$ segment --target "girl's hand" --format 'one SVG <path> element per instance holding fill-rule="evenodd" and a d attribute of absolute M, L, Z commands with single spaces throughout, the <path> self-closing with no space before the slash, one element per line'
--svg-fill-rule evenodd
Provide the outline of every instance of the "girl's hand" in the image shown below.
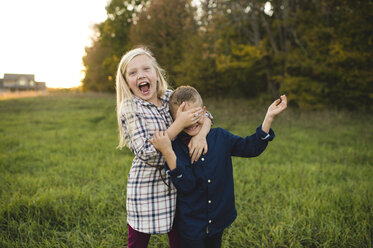
<path fill-rule="evenodd" d="M 270 118 L 274 118 L 275 116 L 279 114 L 287 108 L 287 100 L 286 95 L 282 95 L 280 98 L 280 99 L 275 100 L 269 107 L 267 112 L 267 116 Z"/>
<path fill-rule="evenodd" d="M 168 151 L 170 149 L 172 150 L 171 142 L 168 135 L 166 131 L 158 131 L 157 129 L 153 136 L 153 138 L 148 141 L 159 151 L 163 153 Z"/>
<path fill-rule="evenodd" d="M 198 161 L 203 152 L 203 154 L 206 154 L 208 150 L 208 148 L 206 138 L 205 136 L 200 133 L 192 137 L 188 145 L 189 153 L 190 158 L 191 156 L 191 162 L 192 164 L 197 161 Z"/>
<path fill-rule="evenodd" d="M 187 110 L 185 110 L 185 106 L 186 104 L 184 101 L 179 107 L 176 114 L 175 121 L 181 123 L 184 128 L 193 125 L 199 121 L 204 117 L 202 108 L 194 108 Z"/>

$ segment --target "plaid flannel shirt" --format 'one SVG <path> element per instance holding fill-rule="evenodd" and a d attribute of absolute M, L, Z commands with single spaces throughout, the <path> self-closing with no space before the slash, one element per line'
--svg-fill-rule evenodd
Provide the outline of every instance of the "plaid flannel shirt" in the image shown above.
<path fill-rule="evenodd" d="M 127 100 L 122 103 L 121 110 L 122 127 L 125 134 L 125 142 L 130 145 L 130 149 L 135 155 L 128 177 L 127 188 L 127 199 L 126 203 L 127 213 L 127 223 L 134 229 L 141 232 L 152 234 L 169 232 L 172 228 L 176 207 L 176 189 L 171 182 L 169 176 L 165 174 L 164 169 L 165 160 L 161 153 L 157 151 L 149 141 L 156 130 L 165 131 L 172 123 L 172 118 L 169 109 L 169 98 L 172 91 L 168 89 L 162 98 L 162 106 L 159 107 L 153 104 L 138 98 L 135 96 L 133 101 L 135 110 L 135 114 L 134 118 L 126 119 L 124 114 L 127 108 L 132 108 L 131 100 Z"/>

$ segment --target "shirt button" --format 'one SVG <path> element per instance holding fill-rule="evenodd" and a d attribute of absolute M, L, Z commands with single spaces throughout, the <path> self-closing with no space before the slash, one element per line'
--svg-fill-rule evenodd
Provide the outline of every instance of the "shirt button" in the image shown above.
<path fill-rule="evenodd" d="M 208 179 L 208 183 L 211 183 L 211 181 L 212 180 Z"/>
<path fill-rule="evenodd" d="M 211 200 L 209 200 L 208 203 L 211 204 Z"/>
<path fill-rule="evenodd" d="M 209 224 L 210 223 L 213 221 L 209 220 Z"/>
<path fill-rule="evenodd" d="M 204 161 L 206 159 L 202 158 L 201 157 L 201 161 Z"/>

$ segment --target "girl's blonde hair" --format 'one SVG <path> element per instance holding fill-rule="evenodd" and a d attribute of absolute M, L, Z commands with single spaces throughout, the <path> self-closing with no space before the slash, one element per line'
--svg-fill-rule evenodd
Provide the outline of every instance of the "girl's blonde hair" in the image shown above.
<path fill-rule="evenodd" d="M 131 144 L 127 144 L 132 141 L 132 137 L 131 130 L 133 130 L 135 124 L 134 120 L 135 114 L 135 107 L 133 98 L 133 94 L 129 87 L 128 83 L 125 76 L 128 64 L 135 57 L 141 55 L 146 55 L 151 61 L 152 65 L 156 71 L 157 79 L 157 96 L 162 97 L 167 89 L 169 85 L 165 79 L 165 71 L 160 67 L 151 51 L 145 47 L 139 47 L 129 51 L 122 57 L 117 70 L 116 79 L 117 108 L 117 117 L 119 132 L 119 143 L 118 148 L 120 149 L 125 146 L 130 147 Z M 126 135 L 124 132 L 122 125 L 122 119 L 126 120 L 127 129 L 128 133 Z M 127 136 L 128 138 L 126 143 L 125 139 L 125 135 Z M 126 100 L 126 104 L 122 104 L 125 102 Z"/>

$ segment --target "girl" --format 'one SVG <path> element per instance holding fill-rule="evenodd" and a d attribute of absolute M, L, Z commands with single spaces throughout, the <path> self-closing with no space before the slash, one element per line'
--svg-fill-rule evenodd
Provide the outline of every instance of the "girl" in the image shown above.
<path fill-rule="evenodd" d="M 172 124 L 172 118 L 169 111 L 169 98 L 171 91 L 167 89 L 168 85 L 163 75 L 164 71 L 158 64 L 150 51 L 145 48 L 136 48 L 126 53 L 120 61 L 116 77 L 117 105 L 117 117 L 119 129 L 119 149 L 126 145 L 135 155 L 128 177 L 127 188 L 127 199 L 126 203 L 128 232 L 128 247 L 147 247 L 151 234 L 168 233 L 170 247 L 178 247 L 178 238 L 173 226 L 176 204 L 176 190 L 163 170 L 165 161 L 163 157 L 149 141 L 152 137 L 156 130 L 166 131 L 171 140 L 186 127 L 195 124 L 203 118 L 202 132 L 192 140 L 189 149 L 192 162 L 197 161 L 201 154 L 207 152 L 206 136 L 211 127 L 211 120 L 204 117 L 202 108 L 194 108 L 183 112 L 185 104 L 181 105 L 177 112 L 175 120 Z"/>

